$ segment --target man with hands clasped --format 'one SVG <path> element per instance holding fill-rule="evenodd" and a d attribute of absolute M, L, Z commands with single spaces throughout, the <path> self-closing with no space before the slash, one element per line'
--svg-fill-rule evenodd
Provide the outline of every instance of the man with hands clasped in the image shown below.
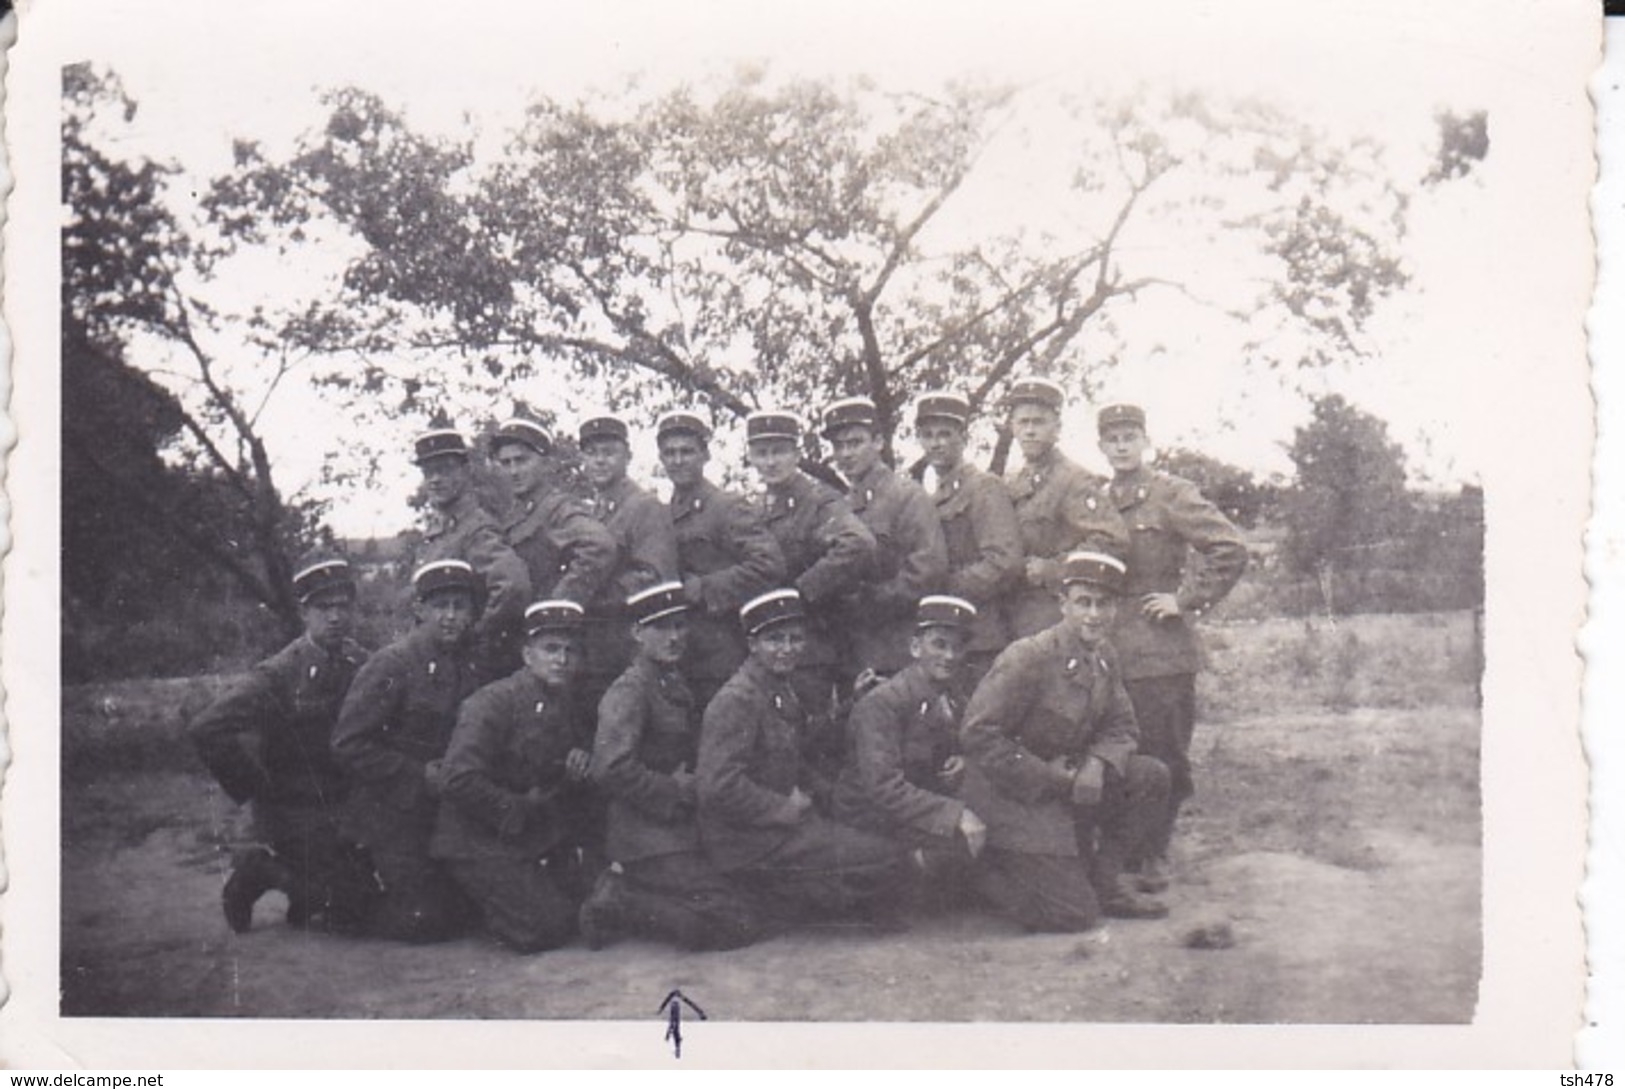
<path fill-rule="evenodd" d="M 504 944 L 525 953 L 551 949 L 568 942 L 575 932 L 578 911 L 592 876 L 582 846 L 589 841 L 593 810 L 588 779 L 592 730 L 590 717 L 580 708 L 575 687 L 580 667 L 583 608 L 571 600 L 535 602 L 525 611 L 524 667 L 473 694 L 463 704 L 442 766 L 443 798 L 431 850 L 480 909 L 490 934 Z"/>
<path fill-rule="evenodd" d="M 924 890 L 928 898 L 946 890 L 935 885 L 964 885 L 965 864 L 981 852 L 988 828 L 976 813 L 958 798 L 966 764 L 959 751 L 959 711 L 954 698 L 964 663 L 968 631 L 975 623 L 977 609 L 964 599 L 943 595 L 928 595 L 916 607 L 915 630 L 908 644 L 912 664 L 859 698 L 848 723 L 851 752 L 834 791 L 834 814 L 839 821 L 886 835 L 910 847 L 927 878 L 942 877 Z"/>

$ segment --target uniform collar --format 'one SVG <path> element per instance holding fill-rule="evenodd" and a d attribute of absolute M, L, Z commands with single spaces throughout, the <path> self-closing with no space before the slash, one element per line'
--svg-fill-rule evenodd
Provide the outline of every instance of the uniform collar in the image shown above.
<path fill-rule="evenodd" d="M 686 489 L 674 489 L 671 505 L 673 516 L 679 518 L 692 513 L 701 511 L 709 499 L 717 490 L 716 486 L 703 477 L 695 485 Z"/>
<path fill-rule="evenodd" d="M 849 500 L 855 509 L 862 509 L 873 502 L 876 496 L 885 486 L 888 479 L 892 474 L 890 469 L 882 462 L 877 461 L 866 474 L 852 480 Z"/>
<path fill-rule="evenodd" d="M 770 511 L 776 511 L 780 508 L 789 511 L 794 511 L 808 502 L 814 481 L 799 469 L 784 484 L 777 487 L 770 486 L 765 493 Z"/>
<path fill-rule="evenodd" d="M 426 520 L 426 535 L 433 537 L 438 537 L 455 529 L 461 519 L 465 518 L 478 509 L 478 500 L 471 489 L 466 491 L 448 507 L 443 509 L 431 507 Z"/>
<path fill-rule="evenodd" d="M 596 503 L 605 514 L 613 514 L 637 490 L 636 486 L 629 477 L 623 477 L 607 489 L 596 494 Z"/>
<path fill-rule="evenodd" d="M 776 708 L 783 709 L 783 701 L 786 697 L 794 699 L 794 691 L 788 677 L 780 678 L 769 671 L 753 657 L 748 657 L 742 665 L 740 671 L 752 685 L 773 699 Z"/>
<path fill-rule="evenodd" d="M 1143 465 L 1131 472 L 1114 476 L 1111 485 L 1112 496 L 1120 503 L 1125 505 L 1145 500 L 1148 496 L 1154 477 L 1152 471 Z"/>
<path fill-rule="evenodd" d="M 1104 671 L 1106 667 L 1102 644 L 1088 647 L 1066 621 L 1062 620 L 1051 629 L 1055 634 L 1054 648 L 1059 656 L 1064 673 L 1069 677 L 1081 680 L 1088 678 L 1098 669 Z"/>

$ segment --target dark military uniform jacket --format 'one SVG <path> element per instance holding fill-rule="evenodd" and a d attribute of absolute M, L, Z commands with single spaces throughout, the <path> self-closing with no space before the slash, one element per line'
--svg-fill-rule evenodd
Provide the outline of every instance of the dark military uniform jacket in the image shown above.
<path fill-rule="evenodd" d="M 682 675 L 640 656 L 611 686 L 599 704 L 591 775 L 609 797 L 607 848 L 612 861 L 628 863 L 652 857 L 700 850 L 697 817 L 698 791 L 694 780 L 673 778 L 677 771 L 693 772 L 697 763 L 699 716 L 691 693 Z"/>
<path fill-rule="evenodd" d="M 189 732 L 202 760 L 234 802 L 255 801 L 257 823 L 274 825 L 277 807 L 335 807 L 345 796 L 347 780 L 331 753 L 332 733 L 344 698 L 368 651 L 349 639 L 331 654 L 304 635 L 258 665 L 191 722 Z M 261 828 L 262 834 L 273 835 L 275 828 Z"/>
<path fill-rule="evenodd" d="M 1247 567 L 1247 550 L 1238 529 L 1190 482 L 1174 475 L 1143 469 L 1115 480 L 1111 486 L 1112 499 L 1126 521 L 1132 540 L 1126 557 L 1128 584 L 1111 639 L 1127 679 L 1196 673 L 1201 663 L 1191 618 L 1228 595 Z M 1152 621 L 1138 607 L 1138 596 L 1153 592 L 1175 593 L 1182 616 Z"/>
<path fill-rule="evenodd" d="M 1024 581 L 1024 554 L 1021 533 L 1013 504 L 1001 480 L 965 462 L 954 469 L 937 475 L 934 499 L 948 549 L 949 565 L 947 592 L 968 600 L 979 610 L 970 635 L 969 649 L 977 651 L 1001 650 L 1009 641 L 999 602 L 1009 590 Z"/>
<path fill-rule="evenodd" d="M 507 542 L 495 518 L 481 507 L 473 490 L 468 490 L 447 509 L 431 511 L 415 566 L 447 559 L 466 561 L 483 576 L 486 591 L 484 611 L 475 626 L 476 636 L 483 639 L 499 639 L 516 628 L 530 599 L 531 587 L 529 575 L 524 563 Z"/>
<path fill-rule="evenodd" d="M 609 489 L 594 498 L 594 514 L 609 531 L 617 544 L 617 556 L 604 597 L 618 615 L 625 598 L 658 583 L 676 578 L 678 574 L 678 549 L 670 511 L 658 498 L 624 477 Z"/>
<path fill-rule="evenodd" d="M 561 847 L 578 845 L 591 818 L 589 787 L 568 780 L 565 761 L 571 749 L 591 750 L 591 727 L 569 690 L 549 688 L 527 668 L 475 691 L 462 705 L 440 772 L 444 787 L 431 847 L 433 857 L 451 859 L 504 859 L 534 862 Z"/>
<path fill-rule="evenodd" d="M 820 780 L 802 751 L 808 743 L 808 719 L 788 679 L 776 677 L 753 659 L 748 659 L 710 702 L 704 713 L 697 768 L 701 834 L 707 852 L 721 870 L 740 869 L 770 854 L 787 840 L 799 819 L 789 797 L 798 785 L 810 798 L 826 798 L 829 784 Z"/>
<path fill-rule="evenodd" d="M 590 502 L 557 489 L 540 498 L 517 501 L 501 524 L 505 538 L 527 567 L 532 600 L 568 599 L 584 607 L 591 603 L 607 579 L 616 559 L 615 538 L 593 515 Z"/>
<path fill-rule="evenodd" d="M 810 665 L 826 664 L 836 659 L 829 624 L 839 621 L 839 600 L 859 587 L 869 574 L 875 551 L 874 535 L 852 511 L 847 501 L 833 489 L 798 470 L 782 487 L 768 489 L 761 498 L 764 525 L 778 542 L 784 557 L 789 585 L 798 590 L 808 608 L 810 644 L 805 662 Z"/>
<path fill-rule="evenodd" d="M 877 463 L 864 478 L 854 481 L 847 499 L 853 511 L 875 537 L 875 551 L 868 578 L 844 604 L 846 633 L 854 643 L 857 663 L 891 673 L 909 663 L 908 641 L 913 625 L 913 615 L 920 596 L 942 591 L 948 568 L 948 552 L 934 504 L 917 483 Z"/>
<path fill-rule="evenodd" d="M 673 493 L 670 509 L 677 540 L 678 560 L 688 598 L 696 608 L 690 613 L 690 633 L 684 668 L 691 676 L 715 680 L 729 677 L 746 656 L 746 644 L 738 622 L 738 609 L 751 598 L 783 584 L 786 574 L 784 556 L 777 542 L 748 501 L 703 479 L 693 489 Z"/>
<path fill-rule="evenodd" d="M 959 751 L 957 712 L 948 694 L 934 686 L 919 665 L 914 664 L 867 693 L 856 704 L 849 719 L 850 757 L 836 784 L 833 797 L 835 819 L 840 822 L 913 841 L 954 836 L 963 807 L 938 778 L 945 762 Z"/>
<path fill-rule="evenodd" d="M 1021 578 L 1007 614 L 1012 635 L 1019 638 L 1043 630 L 1060 619 L 1055 596 L 1060 586 L 1061 561 L 1068 552 L 1081 548 L 1101 550 L 1122 557 L 1128 548 L 1128 535 L 1118 512 L 1109 497 L 1105 480 L 1090 473 L 1053 448 L 1039 463 L 1024 465 L 1008 479 L 1008 490 L 1015 508 L 1025 558 L 1039 558 L 1041 570 L 1036 580 Z"/>
<path fill-rule="evenodd" d="M 970 701 L 960 735 L 968 765 L 962 795 L 964 802 L 987 823 L 989 846 L 1036 854 L 1074 856 L 1078 854 L 1070 796 L 1073 770 L 1095 755 L 1122 776 L 1137 745 L 1137 728 L 1131 705 L 1107 643 L 1088 650 L 1064 622 L 1014 643 L 998 657 Z"/>
<path fill-rule="evenodd" d="M 420 627 L 372 656 L 357 674 L 344 701 L 333 734 L 333 754 L 354 780 L 345 824 L 351 835 L 367 846 L 394 853 L 419 853 L 426 850 L 437 807 L 426 769 L 444 755 L 461 701 L 485 682 L 466 649 L 443 650 L 435 643 L 428 628 Z"/>

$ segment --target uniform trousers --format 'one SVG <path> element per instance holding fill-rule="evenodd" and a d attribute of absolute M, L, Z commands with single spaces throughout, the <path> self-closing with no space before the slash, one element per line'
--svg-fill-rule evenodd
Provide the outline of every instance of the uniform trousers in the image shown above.
<path fill-rule="evenodd" d="M 814 815 L 807 815 L 777 849 L 731 874 L 750 890 L 762 896 L 764 909 L 778 921 L 787 923 L 807 918 L 836 916 L 883 905 L 895 906 L 906 874 L 906 857 L 899 847 L 883 837 L 835 823 Z"/>
<path fill-rule="evenodd" d="M 534 953 L 557 948 L 569 942 L 576 932 L 579 909 L 592 875 L 572 850 L 565 849 L 541 860 L 494 857 L 449 859 L 446 864 L 456 882 L 477 907 L 492 938 L 521 952 Z"/>
<path fill-rule="evenodd" d="M 977 886 L 994 908 L 1029 930 L 1071 932 L 1089 929 L 1100 920 L 1102 897 L 1111 897 L 1127 861 L 1142 851 L 1167 803 L 1168 771 L 1158 760 L 1138 755 L 1129 757 L 1126 776 L 1107 768 L 1099 804 L 1075 808 L 1074 825 L 1078 854 L 1073 856 L 1030 853 L 988 846 L 977 861 Z"/>
<path fill-rule="evenodd" d="M 379 937 L 412 943 L 427 943 L 448 940 L 464 928 L 469 914 L 467 902 L 451 879 L 438 863 L 422 854 L 373 849 L 369 852 L 379 891 L 367 930 Z"/>
<path fill-rule="evenodd" d="M 290 920 L 299 926 L 321 916 L 334 930 L 347 931 L 359 928 L 370 913 L 378 890 L 362 854 L 341 835 L 336 811 L 332 806 L 257 801 L 253 804 L 256 833 L 269 847 L 281 869 L 279 888 L 288 896 Z"/>
<path fill-rule="evenodd" d="M 1194 731 L 1195 709 L 1195 674 L 1178 674 L 1166 676 L 1125 680 L 1125 687 L 1132 703 L 1139 730 L 1139 750 L 1166 764 L 1170 778 L 1169 798 L 1162 816 L 1142 853 L 1150 857 L 1164 857 L 1168 850 L 1180 807 L 1195 791 L 1189 756 Z"/>
<path fill-rule="evenodd" d="M 758 912 L 746 893 L 712 868 L 702 853 L 690 851 L 641 859 L 621 864 L 624 873 L 623 922 L 628 932 L 669 941 L 689 950 L 719 950 L 739 948 L 755 942 L 762 932 Z"/>

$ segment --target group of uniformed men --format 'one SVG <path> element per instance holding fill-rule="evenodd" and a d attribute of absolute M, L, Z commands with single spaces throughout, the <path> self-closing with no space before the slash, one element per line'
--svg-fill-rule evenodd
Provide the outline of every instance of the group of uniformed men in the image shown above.
<path fill-rule="evenodd" d="M 1163 917 L 1170 835 L 1192 784 L 1188 759 L 1198 658 L 1190 619 L 1229 592 L 1247 563 L 1238 531 L 1189 482 L 1149 469 L 1144 411 L 1114 404 L 1098 412 L 1099 439 L 1114 477 L 1098 479 L 1057 450 L 1065 394 L 1054 382 L 1026 378 L 1009 390 L 1007 422 L 1024 464 L 1004 481 L 965 462 L 970 403 L 950 391 L 922 395 L 914 415 L 930 488 L 887 467 L 876 406 L 860 397 L 830 404 L 820 420 L 846 494 L 803 471 L 801 420 L 778 410 L 747 416 L 748 460 L 765 488 L 758 502 L 721 489 L 706 478 L 711 429 L 696 413 L 670 413 L 656 423 L 657 450 L 674 492 L 666 504 L 628 478 L 629 427 L 615 416 L 589 418 L 578 431 L 591 502 L 553 485 L 551 436 L 535 420 L 509 419 L 489 438 L 489 456 L 511 486 L 513 507 L 499 520 L 477 502 L 469 444 L 456 430 L 429 431 L 414 446 L 433 517 L 412 580 L 416 628 L 371 657 L 349 638 L 357 584 L 344 559 L 322 559 L 294 577 L 307 631 L 191 723 L 202 758 L 234 800 L 252 800 L 259 846 L 240 855 L 222 894 L 228 924 L 247 931 L 256 901 L 273 888 L 287 894 L 289 923 L 424 942 L 449 937 L 477 918 L 501 942 L 528 952 L 558 947 L 580 933 L 592 948 L 633 933 L 697 949 L 737 947 L 800 919 L 843 917 L 895 928 L 907 913 L 977 900 L 1032 930 L 1082 931 L 1108 916 Z"/>

